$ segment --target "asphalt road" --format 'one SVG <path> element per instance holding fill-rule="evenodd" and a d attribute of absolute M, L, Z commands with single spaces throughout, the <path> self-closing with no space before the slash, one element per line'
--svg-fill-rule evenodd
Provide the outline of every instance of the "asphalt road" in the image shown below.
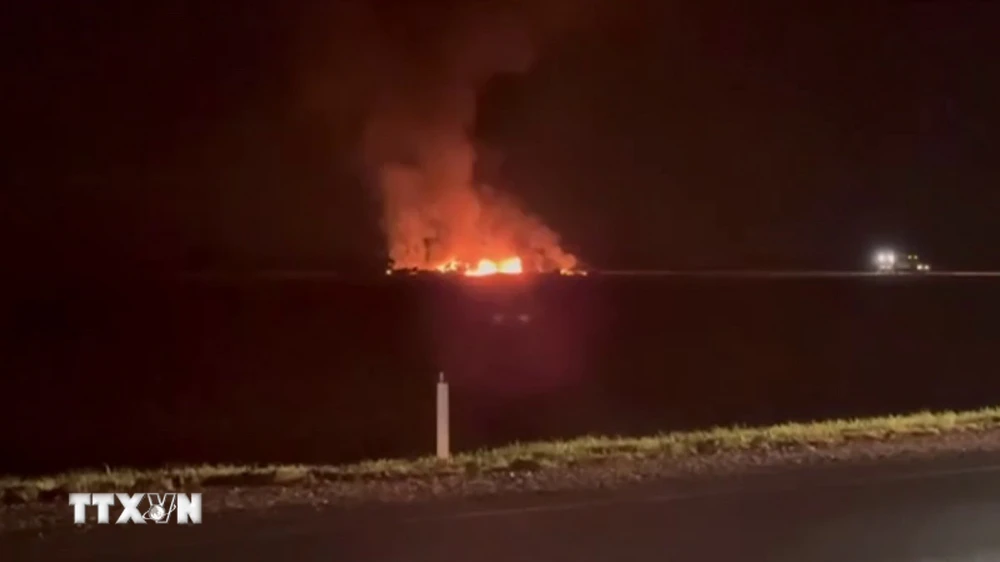
<path fill-rule="evenodd" d="M 549 495 L 387 508 L 320 511 L 293 507 L 261 514 L 217 516 L 207 513 L 201 526 L 100 526 L 86 533 L 58 532 L 39 537 L 2 537 L 0 560 L 107 560 L 247 561 L 265 560 L 361 562 L 382 561 L 488 562 L 495 561 L 753 561 L 923 562 L 1000 560 L 1000 455 L 978 455 L 946 460 L 802 470 L 695 482 L 669 482 L 616 491 Z"/>

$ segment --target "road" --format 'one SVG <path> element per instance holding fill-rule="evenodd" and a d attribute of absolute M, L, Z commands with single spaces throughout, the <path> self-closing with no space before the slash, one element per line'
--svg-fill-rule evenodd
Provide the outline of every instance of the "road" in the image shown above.
<path fill-rule="evenodd" d="M 692 482 L 661 483 L 624 490 L 431 504 L 419 506 L 322 511 L 292 507 L 259 515 L 206 516 L 202 526 L 97 526 L 87 533 L 56 532 L 41 539 L 22 537 L 4 539 L 0 560 L 83 560 L 272 561 L 279 560 L 339 562 L 400 561 L 470 562 L 515 561 L 764 561 L 911 562 L 1000 560 L 1000 455 L 976 455 L 942 460 L 802 470 Z"/>

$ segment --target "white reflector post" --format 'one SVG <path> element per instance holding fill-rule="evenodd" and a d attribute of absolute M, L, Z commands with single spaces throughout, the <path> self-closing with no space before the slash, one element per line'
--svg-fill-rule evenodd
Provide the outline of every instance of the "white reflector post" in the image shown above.
<path fill-rule="evenodd" d="M 439 379 L 437 385 L 436 411 L 437 415 L 436 430 L 436 439 L 437 457 L 440 459 L 447 459 L 450 457 L 449 422 L 449 400 L 448 385 L 444 378 L 444 372 L 439 373 Z"/>

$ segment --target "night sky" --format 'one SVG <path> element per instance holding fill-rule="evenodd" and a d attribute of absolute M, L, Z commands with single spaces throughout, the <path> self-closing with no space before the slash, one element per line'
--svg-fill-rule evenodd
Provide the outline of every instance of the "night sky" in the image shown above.
<path fill-rule="evenodd" d="M 861 268 L 878 243 L 921 253 L 939 269 L 1000 269 L 1000 173 L 996 154 L 1000 91 L 1000 4 L 989 2 L 838 3 L 834 8 L 698 8 L 691 2 L 592 0 L 586 3 L 542 2 L 495 10 L 531 39 L 531 64 L 523 72 L 477 77 L 478 108 L 470 133 L 478 149 L 477 171 L 560 234 L 564 247 L 591 266 L 613 268 Z M 359 147 L 378 95 L 392 89 L 405 99 L 437 99 L 441 53 L 458 51 L 474 28 L 444 1 L 414 3 L 216 2 L 33 2 L 7 12 L 4 119 L 8 140 L 0 205 L 1 249 L 10 270 L 75 273 L 103 270 L 177 271 L 236 267 L 358 270 L 386 263 L 379 198 Z M 462 14 L 480 13 L 467 3 Z"/>

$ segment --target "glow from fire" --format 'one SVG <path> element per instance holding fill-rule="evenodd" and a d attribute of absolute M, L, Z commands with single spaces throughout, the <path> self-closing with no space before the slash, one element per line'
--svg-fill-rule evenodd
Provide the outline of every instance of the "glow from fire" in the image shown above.
<path fill-rule="evenodd" d="M 446 273 L 457 272 L 470 277 L 480 277 L 499 274 L 512 275 L 516 275 L 524 272 L 521 258 L 515 256 L 500 260 L 482 259 L 477 262 L 475 266 L 463 263 L 453 259 L 447 261 L 436 268 L 439 272 Z"/>
<path fill-rule="evenodd" d="M 481 276 L 494 275 L 499 272 L 498 264 L 491 260 L 483 259 L 477 264 L 475 268 L 465 271 L 465 276 L 472 276 L 476 277 Z"/>
<path fill-rule="evenodd" d="M 523 272 L 523 269 L 521 259 L 517 257 L 513 257 L 502 261 L 498 265 L 498 272 L 506 274 L 519 274 Z M 483 265 L 481 261 L 479 265 Z"/>
<path fill-rule="evenodd" d="M 485 277 L 495 275 L 519 275 L 526 272 L 521 257 L 514 256 L 498 260 L 481 259 L 474 265 L 452 258 L 432 268 L 431 271 L 436 271 L 443 274 L 458 274 L 469 277 Z M 573 276 L 586 276 L 588 271 L 576 269 L 561 269 L 557 272 L 562 275 Z M 385 271 L 387 275 L 392 275 L 396 270 L 391 267 Z M 411 274 L 416 270 L 410 270 Z"/>
<path fill-rule="evenodd" d="M 520 257 L 512 257 L 497 262 L 487 259 L 483 259 L 479 261 L 475 268 L 466 271 L 464 275 L 471 276 L 483 276 L 497 274 L 519 274 L 523 273 L 522 263 Z"/>

